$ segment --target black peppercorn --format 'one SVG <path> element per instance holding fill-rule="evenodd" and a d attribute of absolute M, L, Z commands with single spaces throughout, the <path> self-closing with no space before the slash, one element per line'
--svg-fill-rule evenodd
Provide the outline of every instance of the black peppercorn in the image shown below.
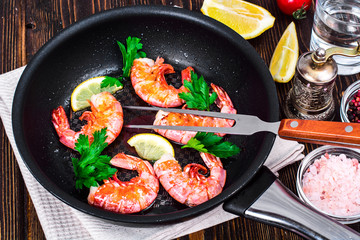
<path fill-rule="evenodd" d="M 349 103 L 349 106 L 347 111 L 347 115 L 350 122 L 360 122 L 360 90 L 358 90 L 354 95 Z"/>

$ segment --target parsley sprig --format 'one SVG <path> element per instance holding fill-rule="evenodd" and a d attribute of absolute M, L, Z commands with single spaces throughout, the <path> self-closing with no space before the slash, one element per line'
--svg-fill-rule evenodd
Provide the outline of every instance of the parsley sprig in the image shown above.
<path fill-rule="evenodd" d="M 197 134 L 188 141 L 186 145 L 182 146 L 182 148 L 193 148 L 201 152 L 209 153 L 217 157 L 223 158 L 227 158 L 237 154 L 240 152 L 240 148 L 234 144 L 230 142 L 226 141 L 224 141 L 223 137 L 218 136 L 213 133 L 209 133 L 199 132 Z"/>
<path fill-rule="evenodd" d="M 209 87 L 202 76 L 198 77 L 192 70 L 191 72 L 191 81 L 185 80 L 184 79 L 184 84 L 185 88 L 189 90 L 191 92 L 187 92 L 179 93 L 179 97 L 184 100 L 185 100 L 188 107 L 194 109 L 202 110 L 206 110 L 209 111 L 210 109 L 210 105 L 213 104 L 217 97 L 217 95 L 214 91 L 210 96 L 209 91 Z"/>
<path fill-rule="evenodd" d="M 99 131 L 93 132 L 94 140 L 90 146 L 88 136 L 81 134 L 78 139 L 75 145 L 75 149 L 81 154 L 81 158 L 72 158 L 72 161 L 76 178 L 76 189 L 82 189 L 84 185 L 85 187 L 89 188 L 92 186 L 98 186 L 98 182 L 108 178 L 112 176 L 116 173 L 117 169 L 113 168 L 109 165 L 111 157 L 104 155 L 100 155 L 101 153 L 108 145 L 105 141 L 107 137 L 106 134 L 106 128 Z"/>
<path fill-rule="evenodd" d="M 104 88 L 108 86 L 114 86 L 116 85 L 118 87 L 123 86 L 123 84 L 120 79 L 121 78 L 117 78 L 106 76 L 105 76 L 101 83 L 101 88 Z"/>
<path fill-rule="evenodd" d="M 118 79 L 116 78 L 106 78 L 102 81 L 101 86 L 103 88 L 108 86 L 112 86 L 116 85 L 118 86 L 122 85 L 121 80 L 119 80 L 130 76 L 130 72 L 134 59 L 146 57 L 146 53 L 142 51 L 140 51 L 142 48 L 142 43 L 140 43 L 141 39 L 136 37 L 133 37 L 129 36 L 126 40 L 126 48 L 125 45 L 118 41 L 117 42 L 118 45 L 122 54 L 123 68 L 122 67 L 123 74 Z"/>

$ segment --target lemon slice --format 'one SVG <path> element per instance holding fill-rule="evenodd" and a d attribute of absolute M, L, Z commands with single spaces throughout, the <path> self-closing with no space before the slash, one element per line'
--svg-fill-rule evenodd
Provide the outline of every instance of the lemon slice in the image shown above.
<path fill-rule="evenodd" d="M 168 140 L 161 136 L 155 134 L 147 133 L 143 133 L 141 134 L 137 134 L 130 138 L 127 142 L 130 146 L 135 147 L 135 149 L 138 155 L 143 159 L 154 161 L 160 159 L 163 154 L 170 154 L 173 156 L 175 156 L 174 150 L 171 144 Z"/>
<path fill-rule="evenodd" d="M 202 13 L 217 20 L 231 28 L 241 35 L 244 39 L 248 39 L 255 38 L 274 25 L 275 18 L 265 9 L 259 6 L 245 1 L 239 0 L 205 0 L 201 8 Z"/>
<path fill-rule="evenodd" d="M 297 62 L 299 55 L 299 49 L 297 36 L 296 29 L 294 22 L 291 22 L 284 32 L 277 45 L 274 51 L 273 55 L 271 59 L 269 68 L 274 80 L 275 81 L 281 83 L 286 83 L 290 81 L 294 75 Z"/>
<path fill-rule="evenodd" d="M 121 89 L 122 89 L 122 86 L 119 87 L 115 86 L 101 88 L 101 82 L 107 77 L 103 76 L 101 76 L 97 77 L 91 78 L 83 82 L 77 86 L 74 90 L 71 95 L 71 106 L 73 110 L 74 111 L 78 111 L 90 106 L 88 100 L 90 100 L 91 96 L 98 93 L 106 91 L 112 93 L 112 94 Z"/>

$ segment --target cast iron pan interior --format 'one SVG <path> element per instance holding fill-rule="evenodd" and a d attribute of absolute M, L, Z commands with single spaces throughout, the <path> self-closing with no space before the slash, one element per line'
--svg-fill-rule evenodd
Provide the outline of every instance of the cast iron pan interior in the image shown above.
<path fill-rule="evenodd" d="M 208 83 L 212 82 L 221 86 L 227 91 L 239 113 L 256 115 L 266 121 L 277 121 L 279 116 L 277 96 L 274 84 L 265 64 L 250 44 L 229 28 L 199 13 L 177 8 L 158 6 L 138 6 L 121 8 L 103 12 L 76 23 L 61 32 L 46 44 L 33 58 L 22 75 L 14 97 L 13 114 L 13 125 L 16 142 L 22 157 L 31 172 L 42 185 L 55 196 L 71 206 L 86 213 L 106 219 L 122 222 L 141 223 L 167 222 L 182 219 L 199 214 L 219 204 L 232 195 L 249 181 L 262 165 L 272 147 L 274 136 L 267 133 L 258 133 L 251 136 L 228 136 L 229 140 L 241 147 L 242 151 L 238 156 L 222 160 L 227 172 L 227 181 L 222 194 L 207 202 L 196 207 L 190 208 L 176 202 L 161 188 L 158 198 L 150 208 L 140 213 L 129 215 L 116 214 L 88 205 L 86 199 L 88 190 L 76 191 L 71 161 L 71 157 L 78 157 L 76 152 L 67 148 L 60 143 L 51 122 L 51 111 L 62 104 L 69 116 L 70 112 L 70 96 L 74 88 L 83 81 L 89 78 L 102 75 L 119 76 L 122 65 L 121 54 L 116 44 L 116 40 L 123 42 L 129 36 L 136 36 L 142 39 L 143 49 L 150 58 L 163 57 L 167 63 L 172 64 L 178 73 L 188 66 L 193 66 L 196 73 L 203 76 Z M 130 136 L 140 131 L 129 131 L 124 129 L 116 141 L 109 146 L 105 153 L 112 156 L 121 151 L 131 154 L 136 154 L 126 143 Z M 148 105 L 135 95 L 131 85 L 127 82 L 123 90 L 115 95 L 123 105 Z M 201 162 L 198 152 L 180 149 L 179 145 L 174 144 L 177 159 L 181 161 L 183 166 L 190 162 Z M 149 122 L 155 113 L 138 113 L 125 110 L 125 124 Z M 80 115 L 72 113 L 72 128 L 79 129 L 82 123 L 76 118 Z M 134 176 L 133 172 L 120 170 L 120 177 L 124 179 Z M 174 74 L 168 77 L 173 84 L 180 80 L 178 75 Z"/>

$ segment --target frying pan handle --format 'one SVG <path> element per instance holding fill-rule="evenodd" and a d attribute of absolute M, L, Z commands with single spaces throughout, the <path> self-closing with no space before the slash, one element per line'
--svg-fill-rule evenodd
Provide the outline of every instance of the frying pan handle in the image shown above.
<path fill-rule="evenodd" d="M 306 142 L 327 145 L 337 145 L 345 147 L 351 147 L 360 148 L 360 124 L 358 123 L 336 122 L 328 121 L 302 120 L 298 119 L 282 119 L 279 129 L 278 134 L 281 138 L 303 142 Z"/>
<path fill-rule="evenodd" d="M 224 203 L 223 207 L 226 211 L 268 224 L 285 228 L 309 239 L 359 239 L 360 234 L 352 229 L 342 224 L 331 219 L 307 206 L 279 181 L 273 173 L 264 166 L 250 183 L 243 188 L 235 197 Z"/>

